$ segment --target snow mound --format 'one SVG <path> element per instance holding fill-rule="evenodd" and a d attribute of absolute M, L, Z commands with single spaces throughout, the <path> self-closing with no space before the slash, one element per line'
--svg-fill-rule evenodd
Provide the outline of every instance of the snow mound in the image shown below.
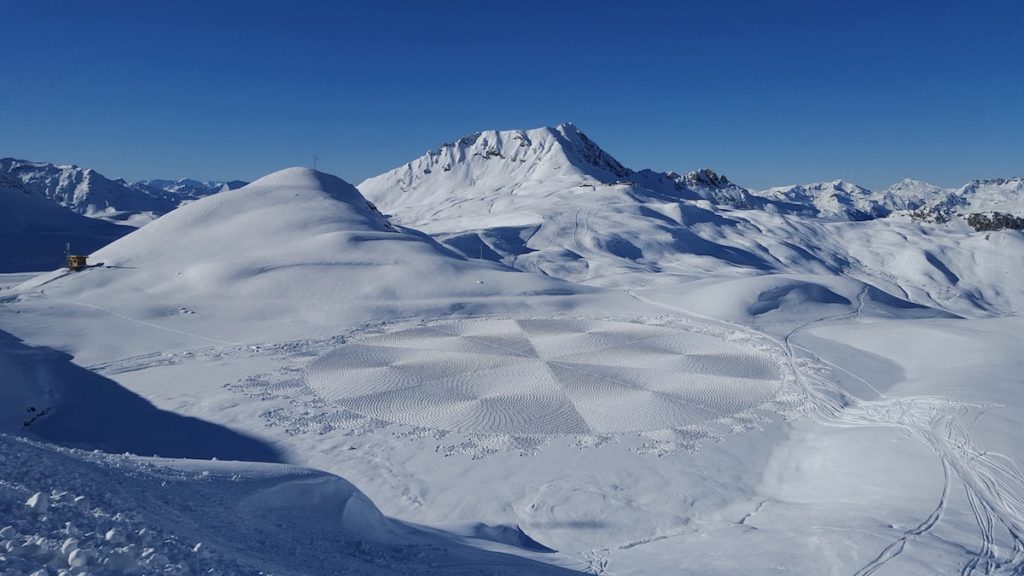
<path fill-rule="evenodd" d="M 439 313 L 450 310 L 451 299 L 474 299 L 517 294 L 562 294 L 579 292 L 561 282 L 512 272 L 493 264 L 467 261 L 415 231 L 396 229 L 353 187 L 339 178 L 304 168 L 291 168 L 268 175 L 245 187 L 215 194 L 185 205 L 95 253 L 92 260 L 105 266 L 53 280 L 45 288 L 48 295 L 86 304 L 116 314 L 190 333 L 197 320 L 224 340 L 251 337 L 250 328 L 259 324 L 275 337 L 310 337 L 296 326 L 302 322 L 332 330 L 341 322 L 399 316 L 404 302 Z M 182 307 L 194 313 L 181 315 Z"/>
<path fill-rule="evenodd" d="M 773 357 L 707 333 L 659 326 L 615 321 L 553 320 L 484 320 L 428 325 L 349 343 L 317 360 L 306 370 L 309 383 L 324 398 L 352 411 L 386 421 L 468 433 L 535 435 L 620 433 L 675 428 L 710 421 L 757 408 L 772 400 L 782 387 L 784 369 Z"/>

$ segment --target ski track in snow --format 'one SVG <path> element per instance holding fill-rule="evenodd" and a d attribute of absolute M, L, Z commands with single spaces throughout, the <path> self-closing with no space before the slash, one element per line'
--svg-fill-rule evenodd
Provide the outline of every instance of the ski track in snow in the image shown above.
<path fill-rule="evenodd" d="M 209 342 L 217 344 L 237 347 L 243 344 L 236 342 L 231 342 L 205 336 L 191 332 L 172 328 L 132 317 L 126 314 L 115 311 L 108 308 L 97 305 L 76 300 L 59 297 L 49 294 L 44 290 L 40 290 L 40 294 L 49 299 L 91 309 L 105 313 L 115 317 L 152 328 Z M 83 274 L 89 272 L 84 270 Z"/>
<path fill-rule="evenodd" d="M 808 414 L 813 421 L 824 426 L 855 427 L 889 426 L 902 428 L 931 448 L 940 460 L 944 474 L 943 490 L 935 509 L 927 518 L 881 551 L 878 555 L 856 572 L 854 576 L 870 576 L 898 556 L 917 538 L 926 534 L 941 521 L 950 494 L 952 471 L 960 479 L 978 524 L 981 547 L 962 567 L 960 575 L 1004 573 L 1018 575 L 1024 573 L 1024 476 L 1013 460 L 1000 454 L 981 451 L 973 445 L 970 428 L 963 425 L 962 418 L 974 407 L 943 397 L 887 397 L 879 392 L 880 400 L 863 401 L 853 397 L 823 376 L 802 368 L 796 349 L 800 349 L 816 364 L 835 366 L 822 360 L 808 348 L 796 345 L 791 341 L 800 332 L 813 325 L 856 318 L 862 313 L 867 287 L 858 296 L 858 306 L 855 311 L 802 324 L 780 339 L 743 325 L 707 317 L 691 311 L 644 297 L 631 290 L 626 291 L 639 301 L 689 316 L 751 332 L 774 342 L 785 352 L 790 371 L 813 409 Z M 1013 551 L 1002 553 L 994 543 L 995 526 L 1002 526 L 1013 540 Z M 877 391 L 870 383 L 846 370 L 841 370 Z"/>

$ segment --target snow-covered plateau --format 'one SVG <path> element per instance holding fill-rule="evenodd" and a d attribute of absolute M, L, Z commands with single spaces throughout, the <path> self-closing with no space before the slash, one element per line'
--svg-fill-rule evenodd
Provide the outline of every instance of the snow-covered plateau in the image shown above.
<path fill-rule="evenodd" d="M 313 169 L 291 168 L 245 183 L 109 180 L 86 168 L 0 159 L 0 371 L 0 573 L 13 575 L 104 574 L 696 574 L 1021 574 L 1024 569 L 1024 338 L 1024 232 L 1013 228 L 1024 215 L 1024 178 L 977 180 L 952 190 L 909 179 L 877 193 L 843 180 L 752 191 L 707 168 L 682 174 L 628 169 L 570 123 L 536 130 L 483 132 L 459 139 L 356 186 Z M 89 253 L 89 267 L 76 273 L 59 266 L 68 241 Z"/>

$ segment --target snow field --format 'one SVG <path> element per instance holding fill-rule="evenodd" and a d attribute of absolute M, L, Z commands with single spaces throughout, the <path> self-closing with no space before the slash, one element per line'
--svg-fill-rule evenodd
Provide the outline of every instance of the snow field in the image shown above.
<path fill-rule="evenodd" d="M 6 472 L 0 479 L 0 572 L 3 576 L 138 575 L 206 575 L 223 576 L 258 574 L 296 575 L 317 574 L 350 575 L 422 574 L 435 576 L 455 574 L 567 574 L 575 572 L 539 563 L 534 554 L 513 541 L 511 546 L 434 530 L 422 530 L 385 517 L 358 489 L 340 477 L 296 466 L 244 462 L 150 458 L 66 449 L 0 434 L 0 465 Z"/>
<path fill-rule="evenodd" d="M 82 465 L 38 446 L 0 435 L 0 466 L 18 465 L 17 473 L 6 475 L 0 483 L 0 573 L 7 575 L 130 574 L 225 574 L 248 570 L 240 563 L 213 555 L 204 543 L 185 539 L 163 527 L 146 522 L 134 509 L 136 502 L 120 500 L 112 489 L 122 468 L 135 468 L 122 462 L 113 466 L 111 472 L 100 469 L 95 474 L 82 473 Z M 103 455 L 96 458 L 117 459 Z M 50 469 L 55 464 L 64 466 Z"/>
<path fill-rule="evenodd" d="M 710 333 L 672 327 L 611 320 L 528 319 L 483 319 L 425 325 L 351 342 L 319 358 L 307 368 L 306 377 L 311 388 L 328 401 L 359 414 L 389 422 L 464 433 L 532 435 L 576 435 L 636 432 L 677 428 L 723 419 L 758 408 L 773 400 L 783 388 L 785 369 L 773 356 Z"/>

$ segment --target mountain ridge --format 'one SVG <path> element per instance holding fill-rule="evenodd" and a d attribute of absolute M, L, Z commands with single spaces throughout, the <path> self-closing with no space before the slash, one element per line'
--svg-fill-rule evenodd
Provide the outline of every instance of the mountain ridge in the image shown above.
<path fill-rule="evenodd" d="M 136 227 L 143 225 L 189 201 L 226 189 L 234 189 L 246 183 L 240 181 L 220 182 L 213 181 L 203 182 L 189 179 L 173 180 L 152 180 L 129 182 L 122 179 L 112 179 L 91 168 L 70 164 L 58 164 L 9 158 L 0 158 L 0 172 L 21 182 L 25 189 L 38 196 L 81 215 Z"/>
<path fill-rule="evenodd" d="M 972 181 L 956 189 L 941 188 L 922 181 L 906 178 L 882 190 L 873 191 L 843 179 L 776 186 L 758 190 L 744 187 L 710 168 L 701 168 L 682 173 L 629 168 L 614 158 L 571 122 L 527 130 L 492 130 L 477 132 L 444 144 L 397 168 L 366 179 L 358 187 L 374 191 L 393 186 L 404 192 L 436 177 L 437 173 L 462 172 L 458 186 L 476 186 L 492 169 L 477 171 L 466 169 L 476 159 L 495 160 L 532 165 L 509 170 L 505 179 L 513 182 L 546 179 L 550 181 L 575 180 L 570 186 L 631 183 L 660 194 L 675 195 L 688 200 L 706 200 L 714 204 L 745 209 L 764 209 L 770 206 L 776 211 L 819 218 L 861 221 L 927 208 L 954 211 L 958 208 L 974 208 L 969 198 L 986 196 L 994 187 L 1024 189 L 1023 178 L 998 178 Z M 1009 206 L 1009 210 L 1024 211 L 1024 204 Z M 1005 201 L 998 205 L 1007 210 Z"/>
<path fill-rule="evenodd" d="M 752 191 L 707 168 L 682 174 L 628 169 L 590 140 L 560 138 L 564 126 L 526 131 L 480 132 L 359 184 L 359 190 L 397 223 L 424 231 L 467 258 L 496 260 L 513 267 L 587 285 L 640 287 L 704 276 L 740 276 L 783 273 L 848 275 L 883 286 L 918 303 L 968 315 L 1020 307 L 1016 294 L 991 292 L 984 279 L 994 272 L 977 262 L 1004 259 L 1016 239 L 998 245 L 974 236 L 971 221 L 987 229 L 1018 221 L 1010 218 L 969 219 L 969 212 L 983 205 L 1001 206 L 1008 212 L 1024 209 L 1019 179 L 995 179 L 968 184 L 963 190 L 951 192 L 909 179 L 878 193 L 843 179 Z M 923 228 L 926 220 L 913 209 L 944 199 L 955 206 L 948 224 Z M 907 265 L 894 270 L 889 262 L 900 257 Z M 844 224 L 872 224 L 868 235 L 863 227 Z M 905 252 L 894 251 L 902 243 Z"/>

